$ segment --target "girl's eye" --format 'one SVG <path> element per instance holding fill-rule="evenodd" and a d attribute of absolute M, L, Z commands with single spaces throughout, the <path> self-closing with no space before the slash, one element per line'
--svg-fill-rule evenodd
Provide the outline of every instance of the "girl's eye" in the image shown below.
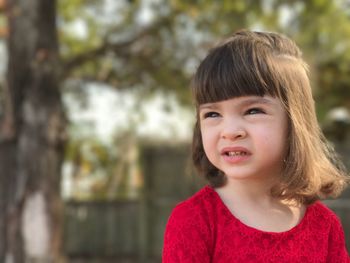
<path fill-rule="evenodd" d="M 209 118 L 216 118 L 220 116 L 219 113 L 215 112 L 208 112 L 204 114 L 203 117 L 204 119 Z"/>
<path fill-rule="evenodd" d="M 246 111 L 247 116 L 248 115 L 262 114 L 265 113 L 262 109 L 256 108 L 252 108 Z"/>

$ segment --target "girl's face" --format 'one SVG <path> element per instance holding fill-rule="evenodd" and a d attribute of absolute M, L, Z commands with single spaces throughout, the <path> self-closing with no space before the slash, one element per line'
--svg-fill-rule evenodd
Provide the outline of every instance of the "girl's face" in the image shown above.
<path fill-rule="evenodd" d="M 283 160 L 285 156 L 288 126 L 287 115 L 279 99 L 268 96 L 261 97 L 257 96 L 243 96 L 222 101 L 200 105 L 199 110 L 200 127 L 202 136 L 204 150 L 209 160 L 215 167 L 224 172 L 227 177 L 228 181 L 236 179 L 244 179 L 248 178 L 252 179 L 275 178 L 281 174 Z"/>

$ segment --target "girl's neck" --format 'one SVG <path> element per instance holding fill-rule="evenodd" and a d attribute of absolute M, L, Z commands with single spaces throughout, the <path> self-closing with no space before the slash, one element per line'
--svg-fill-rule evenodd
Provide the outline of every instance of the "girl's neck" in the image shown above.
<path fill-rule="evenodd" d="M 275 183 L 275 180 L 272 179 L 268 180 L 237 180 L 229 179 L 226 185 L 222 187 L 214 189 L 220 196 L 222 198 L 226 200 L 230 200 L 230 202 L 239 202 L 250 203 L 263 204 L 267 205 L 276 201 L 271 195 L 271 189 Z"/>
<path fill-rule="evenodd" d="M 270 190 L 273 185 L 273 182 L 262 182 L 242 180 L 238 181 L 231 181 L 227 185 L 214 189 L 220 197 L 222 201 L 234 216 L 247 225 L 263 231 L 281 232 L 286 231 L 297 225 L 303 217 L 306 209 L 304 206 L 300 205 L 289 204 L 271 196 Z"/>

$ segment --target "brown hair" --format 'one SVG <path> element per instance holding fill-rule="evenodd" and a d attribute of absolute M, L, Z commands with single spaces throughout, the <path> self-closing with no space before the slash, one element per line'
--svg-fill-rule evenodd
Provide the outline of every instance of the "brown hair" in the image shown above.
<path fill-rule="evenodd" d="M 295 201 L 305 204 L 309 204 L 319 199 L 330 197 L 336 197 L 344 188 L 349 180 L 346 176 L 345 169 L 338 160 L 334 152 L 326 142 L 318 124 L 309 80 L 307 74 L 307 66 L 301 56 L 301 52 L 294 42 L 288 38 L 277 33 L 239 31 L 212 49 L 198 67 L 192 82 L 192 91 L 197 109 L 199 105 L 206 103 L 220 101 L 236 97 L 248 95 L 255 95 L 260 96 L 269 95 L 280 99 L 287 113 L 288 123 L 287 153 L 284 159 L 283 175 L 277 184 L 270 190 L 273 196 L 281 199 Z M 197 121 L 194 129 L 192 149 L 192 158 L 195 166 L 201 174 L 205 176 L 213 187 L 223 186 L 226 182 L 226 177 L 223 173 L 210 163 L 204 151 L 197 112 Z"/>

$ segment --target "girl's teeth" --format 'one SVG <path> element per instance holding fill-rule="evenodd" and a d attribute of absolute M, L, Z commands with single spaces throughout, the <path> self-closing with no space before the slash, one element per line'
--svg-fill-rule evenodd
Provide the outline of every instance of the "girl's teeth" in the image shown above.
<path fill-rule="evenodd" d="M 242 155 L 246 155 L 246 153 L 244 152 L 228 152 L 228 156 L 235 156 Z"/>

